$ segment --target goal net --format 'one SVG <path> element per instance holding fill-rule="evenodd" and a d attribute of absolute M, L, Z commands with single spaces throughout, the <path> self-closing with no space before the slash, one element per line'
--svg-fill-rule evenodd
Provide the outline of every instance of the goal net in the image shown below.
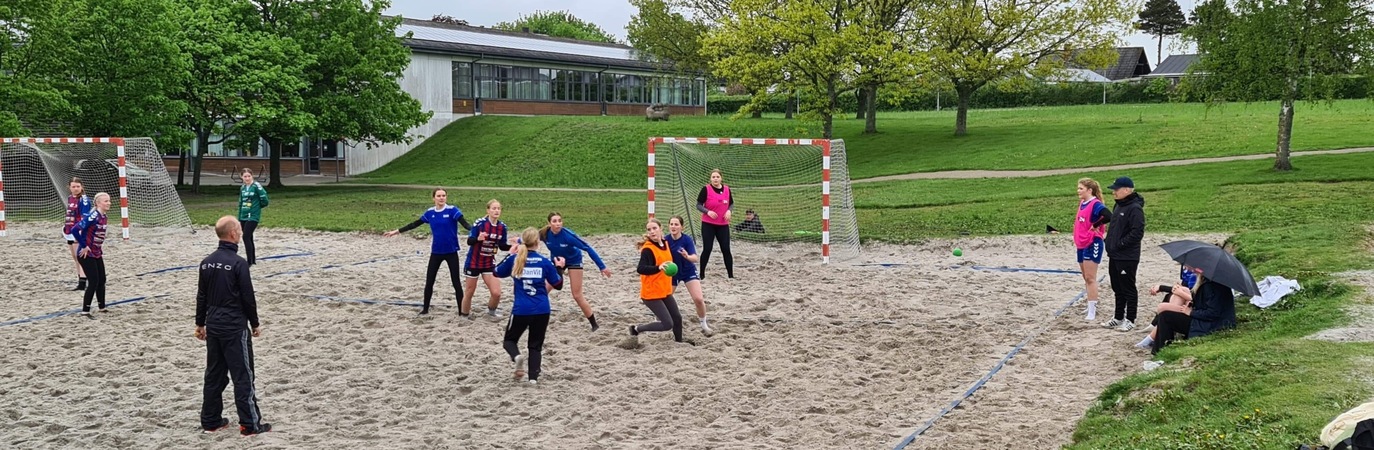
<path fill-rule="evenodd" d="M 61 222 L 65 217 L 70 180 L 74 177 L 81 178 L 86 196 L 93 197 L 103 191 L 111 196 L 110 225 L 122 227 L 122 238 L 130 238 L 130 227 L 166 227 L 190 229 L 191 222 L 162 161 L 161 156 L 152 140 L 146 138 L 0 138 L 0 236 L 4 236 L 6 221 L 44 221 Z"/>
<path fill-rule="evenodd" d="M 704 138 L 650 138 L 648 153 L 648 214 L 665 223 L 674 215 L 685 217 L 685 232 L 699 239 L 702 213 L 697 209 L 699 193 L 709 183 L 711 171 L 719 169 L 734 199 L 730 220 L 732 241 L 769 242 L 815 242 L 823 262 L 828 263 L 832 255 L 841 260 L 858 257 L 860 249 L 858 230 L 843 140 Z"/>

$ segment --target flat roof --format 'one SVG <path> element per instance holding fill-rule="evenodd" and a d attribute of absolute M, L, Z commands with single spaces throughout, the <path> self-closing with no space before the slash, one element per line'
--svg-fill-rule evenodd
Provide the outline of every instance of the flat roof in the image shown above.
<path fill-rule="evenodd" d="M 517 32 L 404 18 L 396 30 L 396 36 L 404 38 L 409 33 L 411 37 L 404 39 L 404 44 L 414 49 L 445 53 L 478 56 L 486 55 L 528 60 L 615 67 L 641 70 L 662 68 L 659 64 L 639 59 L 635 50 L 627 45 L 590 42 L 529 33 Z"/>

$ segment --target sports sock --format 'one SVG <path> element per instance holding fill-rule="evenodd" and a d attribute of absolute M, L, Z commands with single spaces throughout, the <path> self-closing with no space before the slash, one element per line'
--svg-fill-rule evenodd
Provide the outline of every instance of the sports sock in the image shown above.
<path fill-rule="evenodd" d="M 593 330 L 599 328 L 596 319 L 596 318 L 594 314 L 586 317 L 588 321 Z"/>
<path fill-rule="evenodd" d="M 1147 335 L 1135 346 L 1141 348 L 1149 348 L 1154 343 L 1154 339 Z"/>
<path fill-rule="evenodd" d="M 1098 301 L 1090 301 L 1086 303 L 1088 304 L 1087 320 L 1095 320 Z"/>

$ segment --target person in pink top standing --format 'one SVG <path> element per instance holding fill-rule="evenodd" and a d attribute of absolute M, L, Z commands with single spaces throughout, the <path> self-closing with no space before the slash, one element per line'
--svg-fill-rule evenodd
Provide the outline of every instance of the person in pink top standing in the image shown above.
<path fill-rule="evenodd" d="M 1097 270 L 1104 252 L 1104 237 L 1106 233 L 1106 225 L 1111 221 L 1111 213 L 1103 203 L 1101 185 L 1091 178 L 1083 178 L 1077 181 L 1077 194 L 1080 201 L 1073 227 L 1073 238 L 1077 253 L 1077 259 L 1085 284 L 1088 309 L 1085 320 L 1092 321 L 1096 319 L 1096 307 L 1099 299 L 1098 292 Z"/>
<path fill-rule="evenodd" d="M 699 279 L 706 279 L 706 269 L 715 241 L 719 242 L 728 278 L 734 278 L 733 269 L 733 258 L 730 248 L 730 227 L 731 211 L 734 201 L 729 187 L 723 184 L 721 171 L 715 168 L 710 175 L 710 183 L 702 188 L 697 198 L 697 209 L 702 213 L 701 236 L 703 248 L 700 254 Z"/>

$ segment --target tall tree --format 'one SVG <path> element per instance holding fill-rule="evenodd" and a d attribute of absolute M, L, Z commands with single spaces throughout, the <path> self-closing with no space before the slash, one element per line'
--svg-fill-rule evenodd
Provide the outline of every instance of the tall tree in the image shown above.
<path fill-rule="evenodd" d="M 1162 61 L 1162 41 L 1167 36 L 1179 35 L 1189 24 L 1176 0 L 1148 0 L 1138 15 L 1139 20 L 1135 25 L 1136 29 L 1158 38 L 1156 62 Z"/>
<path fill-rule="evenodd" d="M 833 117 L 838 111 L 838 95 L 844 91 L 847 80 L 854 71 L 858 43 L 863 41 L 860 28 L 853 25 L 861 11 L 855 0 L 737 0 L 731 4 L 731 14 L 723 18 L 720 27 L 706 39 L 706 52 L 713 56 L 714 71 L 719 76 L 736 78 L 752 92 L 763 92 L 781 85 L 784 91 L 797 90 L 819 94 L 808 97 L 801 107 L 804 117 L 818 119 L 822 124 L 823 138 L 833 138 Z M 744 108 L 751 110 L 759 107 L 765 96 L 755 94 Z"/>
<path fill-rule="evenodd" d="M 268 142 L 270 154 L 271 185 L 281 185 L 280 162 L 285 145 L 298 145 L 300 137 L 308 136 L 364 142 L 369 147 L 382 143 L 410 142 L 413 138 L 407 130 L 427 122 L 432 114 L 423 110 L 421 103 L 402 90 L 399 83 L 402 72 L 410 61 L 410 51 L 395 34 L 401 19 L 382 17 L 389 2 L 354 0 L 315 0 L 307 2 L 282 2 L 267 0 L 255 0 L 264 29 L 283 39 L 301 43 L 306 54 L 302 71 L 307 86 L 299 91 L 300 103 L 290 103 L 289 114 L 278 116 L 273 120 L 250 124 L 250 128 Z"/>
<path fill-rule="evenodd" d="M 967 114 L 972 94 L 993 81 L 1028 76 L 1044 77 L 1062 69 L 1064 58 L 1049 58 L 1053 54 L 1069 49 L 1075 51 L 1074 61 L 1104 67 L 1115 61 L 1116 53 L 1110 49 L 1125 31 L 1126 25 L 1134 14 L 1134 6 L 1118 0 L 1027 0 L 1013 1 L 991 0 L 928 0 L 918 11 L 918 19 L 926 25 L 919 37 L 923 43 L 931 64 L 931 71 L 949 80 L 958 96 L 955 135 L 967 135 Z"/>
<path fill-rule="evenodd" d="M 1362 70 L 1369 71 L 1374 53 L 1374 0 L 1239 0 L 1231 10 L 1222 0 L 1210 0 L 1198 6 L 1194 13 L 1198 24 L 1184 33 L 1197 44 L 1202 59 L 1192 68 L 1201 77 L 1195 78 L 1211 101 L 1258 101 L 1279 99 L 1280 106 L 1274 168 L 1281 171 L 1292 170 L 1289 154 L 1296 100 L 1320 101 L 1334 99 L 1337 80 Z"/>
<path fill-rule="evenodd" d="M 34 28 L 56 20 L 57 6 L 46 0 L 14 0 L 0 5 L 0 136 L 18 136 L 29 135 L 30 131 L 22 124 L 21 119 L 43 121 L 62 114 L 71 107 L 61 92 L 50 84 L 38 66 L 54 53 L 64 50 L 57 39 L 33 39 Z"/>
<path fill-rule="evenodd" d="M 183 148 L 191 137 L 179 120 L 186 112 L 187 104 L 176 97 L 176 93 L 189 74 L 190 61 L 181 51 L 186 7 L 174 0 L 55 0 L 53 4 L 61 14 L 33 29 L 35 40 L 53 40 L 52 53 L 45 55 L 38 67 L 51 85 L 63 92 L 73 107 L 54 118 L 64 124 L 64 132 L 94 136 L 155 136 L 161 148 Z"/>
<path fill-rule="evenodd" d="M 858 43 L 859 52 L 855 54 L 856 70 L 854 78 L 860 96 L 861 118 L 865 119 L 865 134 L 877 133 L 876 120 L 878 90 L 890 84 L 915 76 L 922 54 L 918 54 L 910 40 L 916 31 L 913 16 L 917 4 L 916 0 L 861 0 L 858 4 L 860 11 L 856 18 L 856 25 L 860 31 L 858 35 L 862 41 Z"/>
<path fill-rule="evenodd" d="M 192 190 L 198 193 L 203 159 L 211 144 L 220 143 L 239 134 L 241 127 L 271 122 L 289 114 L 293 104 L 300 102 L 298 92 L 308 87 L 302 70 L 308 57 L 298 43 L 246 25 L 259 21 L 256 6 L 246 0 L 185 0 L 190 6 L 183 49 L 191 61 L 191 76 L 186 79 L 178 95 L 189 106 L 183 122 L 195 135 L 197 156 L 194 160 Z"/>
<path fill-rule="evenodd" d="M 532 14 L 522 16 L 514 21 L 497 23 L 493 28 L 510 31 L 522 31 L 527 28 L 532 32 L 551 36 L 606 43 L 616 43 L 615 37 L 595 24 L 581 19 L 566 11 L 537 11 Z"/>
<path fill-rule="evenodd" d="M 674 7 L 666 0 L 630 0 L 631 5 L 637 9 L 626 28 L 628 41 L 641 55 L 647 59 L 664 63 L 679 72 L 704 73 L 709 70 L 709 61 L 702 51 L 702 43 L 710 27 L 701 17 L 690 18 L 678 7 Z"/>

